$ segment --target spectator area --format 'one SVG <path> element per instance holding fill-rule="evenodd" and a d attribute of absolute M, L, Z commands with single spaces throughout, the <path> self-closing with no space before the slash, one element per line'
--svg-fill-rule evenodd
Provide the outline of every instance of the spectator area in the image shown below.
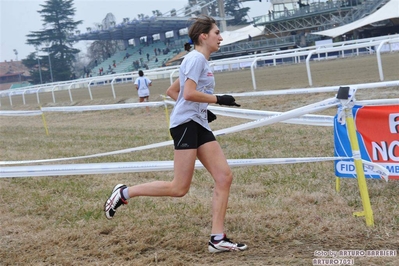
<path fill-rule="evenodd" d="M 121 73 L 135 71 L 142 69 L 152 69 L 161 67 L 166 65 L 168 61 L 174 58 L 185 49 L 182 47 L 177 47 L 177 43 L 169 44 L 159 41 L 149 44 L 141 44 L 137 46 L 130 46 L 125 50 L 119 51 L 90 70 L 92 76 L 100 76 L 99 69 L 103 68 L 102 76 L 103 75 L 114 73 Z"/>

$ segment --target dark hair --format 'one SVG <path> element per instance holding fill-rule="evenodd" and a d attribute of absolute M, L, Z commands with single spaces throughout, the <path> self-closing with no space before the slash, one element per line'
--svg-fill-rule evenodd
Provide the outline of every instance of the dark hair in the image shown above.
<path fill-rule="evenodd" d="M 190 27 L 188 34 L 194 45 L 198 45 L 199 43 L 199 36 L 203 33 L 209 33 L 216 22 L 213 18 L 205 15 L 202 15 L 191 19 L 195 21 L 194 22 Z M 187 42 L 187 43 L 184 44 L 184 49 L 189 52 L 191 48 L 191 44 Z"/>
<path fill-rule="evenodd" d="M 191 44 L 189 43 L 185 43 L 184 46 L 184 50 L 188 52 L 189 52 L 191 48 Z"/>
<path fill-rule="evenodd" d="M 138 73 L 140 77 L 144 76 L 144 74 L 142 70 L 138 70 L 140 71 Z"/>

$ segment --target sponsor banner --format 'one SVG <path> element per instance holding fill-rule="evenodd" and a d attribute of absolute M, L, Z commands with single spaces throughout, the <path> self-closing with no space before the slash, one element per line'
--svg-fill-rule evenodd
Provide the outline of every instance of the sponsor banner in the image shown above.
<path fill-rule="evenodd" d="M 355 105 L 352 110 L 357 131 L 357 135 L 361 157 L 364 160 L 376 163 L 386 168 L 389 172 L 389 178 L 399 180 L 399 103 L 394 105 L 374 106 L 363 106 Z M 334 121 L 334 152 L 335 156 L 344 157 L 352 157 L 352 152 L 347 132 L 346 125 L 341 125 L 336 115 Z M 335 160 L 335 174 L 339 177 L 347 177 L 356 178 L 356 173 L 353 159 L 348 160 Z M 364 170 L 366 178 L 380 178 L 379 174 L 375 174 L 369 167 L 364 166 Z"/>

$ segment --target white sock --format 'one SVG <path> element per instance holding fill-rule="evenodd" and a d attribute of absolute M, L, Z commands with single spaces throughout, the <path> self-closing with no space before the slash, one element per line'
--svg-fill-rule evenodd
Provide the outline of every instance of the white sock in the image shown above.
<path fill-rule="evenodd" d="M 128 192 L 128 188 L 124 188 L 122 191 L 122 194 L 125 200 L 128 200 L 130 198 Z"/>
<path fill-rule="evenodd" d="M 221 234 L 211 234 L 211 238 L 212 236 L 214 240 L 217 241 L 222 240 L 224 237 L 224 233 L 219 233 Z"/>

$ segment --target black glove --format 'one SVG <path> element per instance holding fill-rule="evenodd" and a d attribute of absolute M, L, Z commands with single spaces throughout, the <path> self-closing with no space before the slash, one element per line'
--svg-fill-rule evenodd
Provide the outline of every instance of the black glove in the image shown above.
<path fill-rule="evenodd" d="M 211 111 L 207 110 L 207 117 L 208 123 L 209 123 L 217 119 L 217 116 L 213 113 Z"/>
<path fill-rule="evenodd" d="M 217 102 L 220 105 L 235 106 L 239 107 L 242 105 L 237 104 L 234 97 L 230 95 L 224 95 L 220 96 L 218 95 L 216 96 L 217 100 L 216 104 Z"/>

